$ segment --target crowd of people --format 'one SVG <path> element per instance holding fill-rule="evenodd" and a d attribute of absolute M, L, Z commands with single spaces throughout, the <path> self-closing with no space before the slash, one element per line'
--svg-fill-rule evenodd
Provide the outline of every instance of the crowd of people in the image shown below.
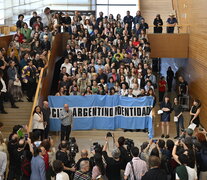
<path fill-rule="evenodd" d="M 13 179 L 48 180 L 54 179 L 59 180 L 67 180 L 71 179 L 78 180 L 128 180 L 126 179 L 137 180 L 180 180 L 184 179 L 189 180 L 201 180 L 205 180 L 207 176 L 207 150 L 206 131 L 201 129 L 195 133 L 192 129 L 187 129 L 183 131 L 179 139 L 175 141 L 169 139 L 165 141 L 164 139 L 153 139 L 142 143 L 140 147 L 136 146 L 133 140 L 122 137 L 116 138 L 112 133 L 108 132 L 105 138 L 105 142 L 102 146 L 97 142 L 90 145 L 90 152 L 85 149 L 80 150 L 80 159 L 75 158 L 79 150 L 75 138 L 71 137 L 67 140 L 61 140 L 58 147 L 50 136 L 46 139 L 40 141 L 37 131 L 26 134 L 22 134 L 24 127 L 27 131 L 27 127 L 17 125 L 13 127 L 13 131 L 9 136 L 9 140 L 7 145 L 5 145 L 2 133 L 0 135 L 0 178 L 3 180 L 5 176 L 9 180 Z M 111 156 L 109 153 L 109 142 L 112 137 L 115 149 L 111 150 Z M 5 127 L 0 123 L 0 130 Z"/>
<path fill-rule="evenodd" d="M 206 132 L 199 127 L 200 100 L 195 100 L 190 111 L 191 119 L 190 123 L 196 124 L 195 132 L 191 128 L 184 129 L 183 109 L 178 100 L 188 93 L 188 84 L 181 75 L 178 79 L 178 93 L 172 105 L 168 96 L 165 96 L 166 91 L 171 92 L 174 78 L 174 73 L 169 66 L 166 77 L 158 78 L 152 70 L 152 60 L 150 56 L 151 50 L 147 35 L 147 31 L 149 27 L 139 10 L 133 18 L 128 10 L 123 20 L 119 14 L 114 18 L 112 14 L 107 17 L 101 11 L 98 18 L 92 15 L 90 17 L 82 16 L 76 11 L 73 19 L 66 13 L 57 13 L 51 14 L 49 8 L 45 8 L 44 13 L 40 16 L 34 12 L 29 24 L 25 23 L 23 14 L 19 15 L 17 23 L 17 31 L 6 52 L 4 47 L 0 49 L 0 90 L 0 112 L 6 114 L 3 104 L 6 99 L 10 99 L 12 108 L 17 108 L 15 101 L 22 101 L 24 90 L 26 93 L 28 102 L 32 102 L 35 91 L 39 73 L 47 63 L 47 55 L 51 48 L 53 36 L 62 32 L 69 33 L 66 49 L 63 54 L 64 62 L 61 66 L 57 92 L 55 96 L 78 95 L 90 95 L 94 94 L 103 95 L 118 95 L 136 98 L 144 96 L 153 96 L 155 106 L 157 99 L 154 91 L 158 90 L 161 113 L 162 133 L 161 138 L 169 138 L 169 124 L 171 111 L 175 111 L 175 120 L 177 131 L 176 142 L 170 140 L 156 139 L 145 142 L 137 148 L 132 140 L 123 137 L 115 138 L 112 134 L 116 147 L 109 157 L 108 152 L 108 139 L 112 137 L 107 137 L 104 146 L 95 142 L 91 148 L 91 157 L 86 149 L 81 150 L 81 157 L 78 161 L 74 158 L 79 149 L 74 138 L 70 138 L 71 126 L 73 121 L 72 114 L 67 104 L 64 105 L 64 111 L 60 114 L 61 126 L 61 141 L 58 148 L 51 136 L 48 136 L 50 111 L 47 100 L 42 105 L 35 107 L 33 115 L 33 132 L 22 133 L 29 128 L 18 125 L 14 126 L 7 143 L 0 132 L 0 179 L 5 177 L 9 180 L 18 179 L 44 180 L 48 179 L 66 180 L 70 179 L 79 180 L 101 179 L 116 180 L 126 179 L 137 180 L 174 180 L 189 180 L 206 179 L 207 175 L 207 149 Z M 162 18 L 158 14 L 154 21 L 154 33 L 162 33 Z M 167 22 L 172 25 L 166 29 L 168 33 L 173 33 L 177 20 L 171 15 Z M 5 127 L 0 122 L 0 131 Z M 167 128 L 166 136 L 164 130 L 165 124 Z"/>

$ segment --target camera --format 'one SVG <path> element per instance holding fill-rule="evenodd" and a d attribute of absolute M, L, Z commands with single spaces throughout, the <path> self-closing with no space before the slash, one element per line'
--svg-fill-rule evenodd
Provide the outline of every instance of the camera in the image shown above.
<path fill-rule="evenodd" d="M 126 138 L 124 143 L 127 147 L 128 152 L 132 151 L 131 150 L 134 146 L 134 141 L 131 139 Z"/>
<path fill-rule="evenodd" d="M 110 132 L 109 131 L 106 135 L 106 137 L 113 137 L 112 133 Z"/>
<path fill-rule="evenodd" d="M 94 142 L 92 146 L 90 148 L 91 153 L 92 151 L 101 152 L 102 152 L 102 148 L 103 148 L 98 142 Z"/>
<path fill-rule="evenodd" d="M 157 143 L 158 140 L 157 139 L 153 139 L 152 141 L 153 143 Z"/>
<path fill-rule="evenodd" d="M 68 149 L 70 152 L 70 156 L 74 158 L 75 158 L 76 155 L 79 151 L 78 145 L 77 145 L 75 137 L 70 137 L 68 143 Z"/>

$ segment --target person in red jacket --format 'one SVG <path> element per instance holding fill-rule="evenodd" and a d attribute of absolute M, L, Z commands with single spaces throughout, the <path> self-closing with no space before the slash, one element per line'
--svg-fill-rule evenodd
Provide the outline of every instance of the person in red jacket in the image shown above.
<path fill-rule="evenodd" d="M 163 100 L 164 95 L 166 90 L 166 86 L 167 82 L 166 83 L 165 79 L 163 75 L 160 79 L 159 84 L 159 102 L 162 102 Z"/>

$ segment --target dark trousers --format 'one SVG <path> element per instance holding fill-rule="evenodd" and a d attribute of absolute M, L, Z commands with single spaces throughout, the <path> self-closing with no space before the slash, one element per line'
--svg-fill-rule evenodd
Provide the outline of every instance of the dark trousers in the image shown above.
<path fill-rule="evenodd" d="M 171 92 L 172 88 L 172 85 L 173 79 L 169 79 L 169 81 L 167 78 L 168 91 L 169 92 Z"/>
<path fill-rule="evenodd" d="M 154 33 L 162 33 L 162 29 L 163 31 L 162 27 L 154 27 Z"/>
<path fill-rule="evenodd" d="M 36 81 L 35 80 L 32 82 L 28 81 L 27 85 L 26 83 L 26 87 L 27 95 L 28 99 L 32 101 L 33 98 L 35 94 L 36 90 Z"/>
<path fill-rule="evenodd" d="M 178 122 L 176 122 L 176 127 L 177 135 L 179 138 L 180 134 L 180 129 L 184 129 L 184 119 L 182 115 L 178 118 Z"/>
<path fill-rule="evenodd" d="M 63 140 L 67 140 L 68 142 L 69 138 L 71 131 L 71 125 L 65 126 L 64 127 L 61 123 L 61 142 Z"/>
<path fill-rule="evenodd" d="M 174 27 L 167 27 L 167 33 L 174 33 Z"/>
<path fill-rule="evenodd" d="M 37 133 L 38 138 L 42 139 L 40 140 L 43 141 L 44 137 L 44 130 L 38 129 L 33 129 L 33 132 L 36 133 Z"/>
<path fill-rule="evenodd" d="M 47 124 L 46 128 L 45 126 L 44 134 L 44 138 L 47 139 L 48 138 L 49 130 L 49 125 Z"/>
<path fill-rule="evenodd" d="M 159 102 L 162 102 L 164 97 L 165 92 L 160 92 L 159 90 Z"/>
<path fill-rule="evenodd" d="M 3 104 L 5 100 L 9 100 L 11 104 L 12 107 L 15 103 L 13 96 L 8 92 L 1 92 L 0 97 L 0 111 L 4 111 L 4 107 Z"/>

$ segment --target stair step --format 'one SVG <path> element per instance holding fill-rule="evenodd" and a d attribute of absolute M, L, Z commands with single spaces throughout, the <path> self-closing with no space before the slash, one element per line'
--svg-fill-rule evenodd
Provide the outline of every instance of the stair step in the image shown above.
<path fill-rule="evenodd" d="M 1 121 L 4 125 L 2 132 L 4 136 L 5 137 L 9 137 L 7 136 L 11 133 L 14 126 L 15 125 L 24 125 L 28 124 L 31 113 L 32 108 L 33 104 L 34 103 L 28 102 L 27 102 L 26 98 L 23 98 L 24 102 L 16 102 L 15 104 L 19 107 L 18 109 L 14 108 L 11 108 L 11 106 L 10 102 L 6 102 L 4 103 L 5 111 L 9 112 L 7 113 L 9 114 L 0 114 L 0 123 Z"/>

